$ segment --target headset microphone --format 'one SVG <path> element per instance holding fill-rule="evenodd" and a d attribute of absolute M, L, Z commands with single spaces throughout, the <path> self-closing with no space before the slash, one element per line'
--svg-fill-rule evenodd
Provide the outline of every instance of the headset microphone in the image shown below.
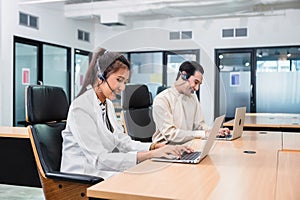
<path fill-rule="evenodd" d="M 121 95 L 116 93 L 115 90 L 114 91 L 106 80 L 104 80 L 107 84 L 109 88 L 114 94 L 119 101 L 121 99 Z"/>
<path fill-rule="evenodd" d="M 114 94 L 119 101 L 121 99 L 121 95 L 116 93 L 115 90 L 112 89 L 110 85 L 106 80 L 102 73 L 99 71 L 98 76 L 99 79 L 106 82 L 109 88 L 112 92 L 113 94 L 114 92 Z"/>

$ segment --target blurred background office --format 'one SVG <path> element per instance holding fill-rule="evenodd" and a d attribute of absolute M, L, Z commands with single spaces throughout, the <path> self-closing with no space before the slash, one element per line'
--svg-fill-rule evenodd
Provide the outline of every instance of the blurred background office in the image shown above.
<path fill-rule="evenodd" d="M 115 51 L 122 52 L 131 61 L 132 67 L 131 83 L 146 83 L 154 98 L 160 85 L 166 87 L 173 85 L 180 64 L 185 60 L 197 60 L 205 67 L 204 82 L 198 95 L 201 102 L 206 120 L 211 123 L 215 116 L 225 113 L 228 119 L 234 116 L 235 106 L 246 106 L 248 112 L 287 113 L 300 113 L 300 107 L 300 4 L 300 0 L 262 0 L 254 1 L 220 0 L 216 1 L 206 0 L 201 1 L 185 0 L 126 1 L 120 0 L 17 0 L 6 1 L 0 0 L 0 126 L 25 126 L 24 97 L 25 87 L 30 84 L 43 84 L 63 87 L 70 101 L 74 99 L 82 84 L 89 61 L 89 53 L 94 51 L 99 46 Z M 116 101 L 116 105 L 120 110 L 120 102 Z"/>

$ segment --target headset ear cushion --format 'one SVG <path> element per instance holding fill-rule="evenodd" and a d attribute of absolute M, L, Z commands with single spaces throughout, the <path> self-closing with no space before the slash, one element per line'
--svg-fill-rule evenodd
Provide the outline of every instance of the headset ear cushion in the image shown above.
<path fill-rule="evenodd" d="M 187 80 L 187 74 L 182 74 L 181 77 L 183 80 Z"/>
<path fill-rule="evenodd" d="M 102 73 L 100 71 L 98 74 L 98 78 L 103 81 L 105 80 L 105 79 Z"/>

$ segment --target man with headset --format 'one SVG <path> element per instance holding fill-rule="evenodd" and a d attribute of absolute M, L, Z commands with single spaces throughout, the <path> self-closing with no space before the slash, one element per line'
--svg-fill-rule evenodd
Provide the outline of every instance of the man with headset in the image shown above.
<path fill-rule="evenodd" d="M 182 143 L 198 137 L 205 138 L 209 133 L 210 127 L 205 123 L 200 104 L 195 92 L 199 90 L 200 85 L 202 84 L 204 71 L 203 67 L 195 61 L 185 61 L 180 65 L 178 74 L 174 85 L 160 93 L 155 98 L 153 104 L 153 118 L 156 125 L 156 130 L 152 138 L 153 142 L 166 143 Z M 224 135 L 229 133 L 229 130 L 221 128 L 218 134 Z"/>

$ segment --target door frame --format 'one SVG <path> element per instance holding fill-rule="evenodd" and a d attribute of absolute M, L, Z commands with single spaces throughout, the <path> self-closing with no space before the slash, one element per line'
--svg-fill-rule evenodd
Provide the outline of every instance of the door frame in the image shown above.
<path fill-rule="evenodd" d="M 67 50 L 67 74 L 68 74 L 66 78 L 68 79 L 67 85 L 68 91 L 67 96 L 71 101 L 71 48 L 66 46 L 59 45 L 51 43 L 35 40 L 30 39 L 17 36 L 14 36 L 13 39 L 13 91 L 13 126 L 17 125 L 17 123 L 15 119 L 16 105 L 16 94 L 15 96 L 16 91 L 16 87 L 15 83 L 16 79 L 15 80 L 16 72 L 16 43 L 26 44 L 29 45 L 36 46 L 37 48 L 37 59 L 37 85 L 41 80 L 43 83 L 43 45 L 47 45 L 57 47 L 63 48 Z M 25 127 L 27 125 L 25 121 L 24 123 Z"/>
<path fill-rule="evenodd" d="M 227 49 L 215 49 L 215 65 L 216 63 L 215 72 L 215 102 L 214 117 L 216 117 L 220 115 L 220 86 L 219 88 L 220 81 L 220 70 L 218 66 L 220 65 L 220 61 L 219 56 L 220 54 L 229 53 L 250 53 L 250 67 L 251 65 L 250 74 L 250 82 L 251 86 L 250 99 L 250 112 L 256 112 L 256 89 L 255 91 L 256 85 L 256 81 L 255 77 L 256 69 L 256 49 L 252 48 L 231 48 Z"/>

